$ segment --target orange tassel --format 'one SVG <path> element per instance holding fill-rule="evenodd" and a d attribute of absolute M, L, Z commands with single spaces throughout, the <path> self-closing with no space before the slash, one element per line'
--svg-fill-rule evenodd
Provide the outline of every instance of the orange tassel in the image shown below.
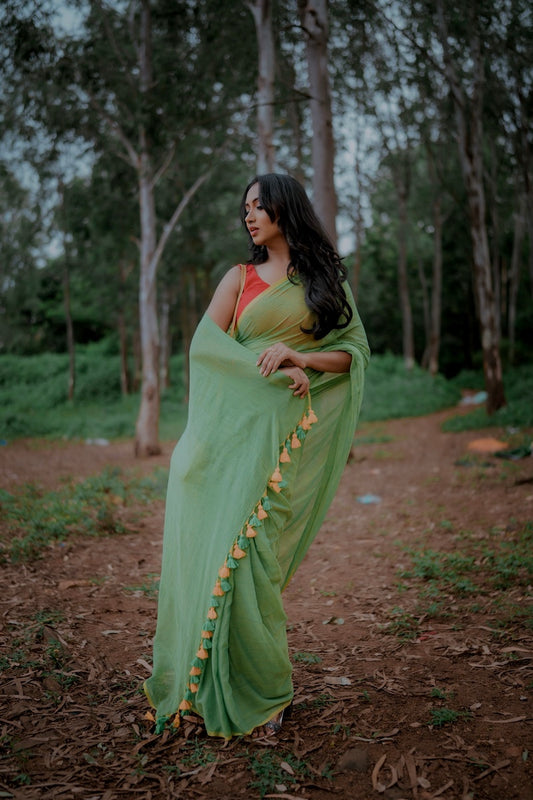
<path fill-rule="evenodd" d="M 214 607 L 210 607 L 207 614 L 208 619 L 212 620 L 216 620 L 218 616 L 215 608 Z"/>
<path fill-rule="evenodd" d="M 219 581 L 218 580 L 212 591 L 212 595 L 220 597 L 224 595 L 224 591 L 222 589 Z"/>
<path fill-rule="evenodd" d="M 188 687 L 193 694 L 197 692 L 198 692 L 198 685 L 193 683 L 192 683 L 188 685 Z"/>
<path fill-rule="evenodd" d="M 178 708 L 178 710 L 185 711 L 191 710 L 192 706 L 192 704 L 187 700 L 183 699 L 180 704 Z"/>
<path fill-rule="evenodd" d="M 268 484 L 271 489 L 277 493 L 279 493 L 281 492 L 281 488 L 280 488 L 278 483 L 270 481 L 269 484 Z"/>
<path fill-rule="evenodd" d="M 155 722 L 155 718 L 153 714 L 149 711 L 147 711 L 144 716 L 144 720 L 145 719 L 151 722 Z"/>
<path fill-rule="evenodd" d="M 213 634 L 213 632 L 211 631 L 207 631 L 203 630 L 201 634 L 201 638 L 204 639 L 208 639 L 212 638 Z"/>
<path fill-rule="evenodd" d="M 178 728 L 180 727 L 180 715 L 178 714 L 176 714 L 173 721 L 172 726 L 172 727 L 177 729 Z"/>
<path fill-rule="evenodd" d="M 282 478 L 281 472 L 278 466 L 275 470 L 271 477 L 271 482 L 279 482 L 283 479 Z"/>
<path fill-rule="evenodd" d="M 259 520 L 263 520 L 267 518 L 268 516 L 267 512 L 264 509 L 261 503 L 260 502 L 257 508 L 257 516 Z"/>
<path fill-rule="evenodd" d="M 312 409 L 313 408 L 309 408 L 308 415 L 308 417 L 310 424 L 313 424 L 319 421 L 315 413 Z"/>
<path fill-rule="evenodd" d="M 202 671 L 201 668 L 197 667 L 192 667 L 189 673 L 192 676 L 197 676 L 201 675 Z M 182 701 L 185 702 L 189 702 L 187 701 Z"/>
<path fill-rule="evenodd" d="M 301 447 L 301 443 L 296 433 L 293 433 L 291 441 L 291 448 L 293 449 L 297 449 Z"/>
<path fill-rule="evenodd" d="M 223 566 L 219 569 L 218 574 L 220 578 L 228 578 L 230 575 L 230 569 L 224 563 L 224 566 Z"/>
<path fill-rule="evenodd" d="M 245 534 L 247 538 L 253 538 L 256 536 L 256 532 L 254 528 L 253 528 L 248 524 L 247 523 L 246 533 L 247 534 Z"/>
<path fill-rule="evenodd" d="M 281 454 L 279 459 L 281 463 L 290 463 L 291 459 L 287 449 L 285 445 L 284 447 Z"/>
<path fill-rule="evenodd" d="M 246 556 L 246 552 L 240 548 L 239 548 L 237 544 L 235 544 L 232 551 L 232 554 L 235 559 L 240 559 Z"/>
<path fill-rule="evenodd" d="M 304 416 L 301 421 L 300 425 L 304 431 L 308 431 L 309 430 L 311 426 L 307 416 Z"/>
<path fill-rule="evenodd" d="M 207 650 L 206 650 L 201 646 L 196 653 L 196 657 L 203 660 L 207 659 L 209 655 Z"/>

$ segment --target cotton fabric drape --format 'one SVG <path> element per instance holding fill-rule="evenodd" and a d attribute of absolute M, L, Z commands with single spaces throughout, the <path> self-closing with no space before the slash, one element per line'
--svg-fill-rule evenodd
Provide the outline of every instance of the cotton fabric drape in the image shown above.
<path fill-rule="evenodd" d="M 349 289 L 345 286 L 355 315 L 348 328 L 334 331 L 318 342 L 301 330 L 312 325 L 301 284 L 282 279 L 251 301 L 241 314 L 233 337 L 222 331 L 207 314 L 202 319 L 191 343 L 189 416 L 187 427 L 172 455 L 168 486 L 153 672 L 144 689 L 156 713 L 157 731 L 168 722 L 178 726 L 180 714 L 197 713 L 203 718 L 208 734 L 228 738 L 253 731 L 290 703 L 293 694 L 282 592 L 305 554 L 324 517 L 338 485 L 349 452 L 362 399 L 364 374 L 369 354 L 367 340 Z M 280 340 L 295 350 L 345 350 L 353 356 L 349 375 L 308 371 L 311 383 L 310 398 L 296 398 L 287 387 L 291 381 L 281 370 L 266 378 L 261 376 L 255 361 L 264 348 Z"/>

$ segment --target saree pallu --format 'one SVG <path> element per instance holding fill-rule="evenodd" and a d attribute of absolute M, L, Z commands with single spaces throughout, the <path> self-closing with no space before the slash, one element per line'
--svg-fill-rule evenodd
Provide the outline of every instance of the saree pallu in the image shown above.
<path fill-rule="evenodd" d="M 293 693 L 282 592 L 297 568 L 321 524 L 338 485 L 351 446 L 362 398 L 364 371 L 370 354 L 365 334 L 347 284 L 346 289 L 354 314 L 350 325 L 317 341 L 301 331 L 313 322 L 305 303 L 303 287 L 284 278 L 256 297 L 242 312 L 233 338 L 218 327 L 206 313 L 191 342 L 189 415 L 186 429 L 172 455 L 168 486 L 153 672 L 144 689 L 155 714 L 157 732 L 168 723 L 178 727 L 180 715 L 199 714 L 209 735 L 225 737 L 248 733 L 269 720 L 291 702 Z M 280 341 L 299 351 L 344 350 L 352 355 L 350 373 L 338 374 L 306 370 L 310 378 L 310 397 L 297 399 L 287 387 L 291 381 L 281 370 L 266 378 L 260 375 L 256 358 L 267 346 Z"/>

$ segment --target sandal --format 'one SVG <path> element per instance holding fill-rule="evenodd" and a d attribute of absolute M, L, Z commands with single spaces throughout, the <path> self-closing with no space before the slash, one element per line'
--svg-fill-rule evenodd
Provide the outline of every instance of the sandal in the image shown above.
<path fill-rule="evenodd" d="M 284 716 L 285 708 L 280 713 L 270 720 L 264 724 L 263 728 L 264 730 L 264 734 L 266 737 L 275 736 L 281 730 Z"/>

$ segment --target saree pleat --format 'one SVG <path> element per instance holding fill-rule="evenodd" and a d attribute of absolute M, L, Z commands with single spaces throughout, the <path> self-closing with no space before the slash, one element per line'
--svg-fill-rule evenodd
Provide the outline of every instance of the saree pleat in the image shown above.
<path fill-rule="evenodd" d="M 351 445 L 361 401 L 368 346 L 356 309 L 351 324 L 318 342 L 300 329 L 311 324 L 301 285 L 282 280 L 258 296 L 243 310 L 233 338 L 219 329 L 207 314 L 201 320 L 190 347 L 191 382 L 188 425 L 172 456 L 168 487 L 153 674 L 144 687 L 155 712 L 158 731 L 170 720 L 177 726 L 180 714 L 196 712 L 203 718 L 208 734 L 227 738 L 248 733 L 268 720 L 292 700 L 292 684 L 282 592 L 304 556 L 325 515 L 337 487 Z M 263 378 L 256 367 L 258 353 L 278 340 L 298 350 L 345 350 L 352 355 L 351 372 L 343 375 L 309 371 L 312 401 L 294 397 L 282 372 Z"/>

